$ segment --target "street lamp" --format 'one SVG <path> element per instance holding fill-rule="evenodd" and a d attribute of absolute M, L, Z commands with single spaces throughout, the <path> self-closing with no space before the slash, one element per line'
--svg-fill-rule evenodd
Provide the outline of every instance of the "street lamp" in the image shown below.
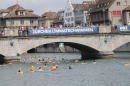
<path fill-rule="evenodd" d="M 90 21 L 91 17 L 90 19 L 90 13 L 87 12 L 85 13 L 86 17 L 86 24 L 89 25 L 91 24 L 91 19 Z"/>
<path fill-rule="evenodd" d="M 104 27 L 105 25 L 105 8 L 103 6 L 103 13 L 104 23 Z"/>
<path fill-rule="evenodd" d="M 113 24 L 113 19 L 112 12 L 111 11 L 107 11 L 109 12 L 109 23 L 111 20 L 111 27 Z"/>
<path fill-rule="evenodd" d="M 11 28 L 11 10 L 10 12 L 10 30 Z"/>
<path fill-rule="evenodd" d="M 86 18 L 84 19 L 86 20 L 85 25 L 89 24 L 88 23 L 88 12 L 86 10 L 85 14 Z"/>
<path fill-rule="evenodd" d="M 1 25 L 1 13 L 0 15 L 0 27 Z"/>

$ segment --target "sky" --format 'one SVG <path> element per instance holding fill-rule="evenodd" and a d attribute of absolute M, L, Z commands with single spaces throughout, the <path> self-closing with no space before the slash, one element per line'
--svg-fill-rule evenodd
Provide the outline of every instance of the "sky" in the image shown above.
<path fill-rule="evenodd" d="M 60 10 L 62 8 L 64 10 L 66 6 L 68 0 L 0 0 L 0 3 L 3 3 L 1 4 L 0 5 L 0 9 L 7 9 L 7 7 L 12 6 L 16 4 L 17 4 L 18 1 L 18 4 L 24 8 L 25 9 L 31 9 L 35 12 L 33 13 L 36 14 L 40 16 L 44 13 L 49 11 L 58 12 L 58 10 Z M 83 1 L 88 1 L 86 0 L 70 0 L 71 3 L 81 4 Z"/>

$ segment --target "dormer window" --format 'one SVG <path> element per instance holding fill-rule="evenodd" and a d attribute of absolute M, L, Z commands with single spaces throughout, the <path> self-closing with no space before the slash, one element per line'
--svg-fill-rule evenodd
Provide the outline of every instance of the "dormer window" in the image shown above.
<path fill-rule="evenodd" d="M 99 5 L 96 7 L 99 8 Z"/>
<path fill-rule="evenodd" d="M 20 15 L 24 15 L 24 13 L 22 12 L 20 12 Z"/>

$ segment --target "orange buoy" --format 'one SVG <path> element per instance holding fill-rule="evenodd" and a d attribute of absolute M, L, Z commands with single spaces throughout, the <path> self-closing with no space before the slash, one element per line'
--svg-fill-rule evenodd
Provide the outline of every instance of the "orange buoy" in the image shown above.
<path fill-rule="evenodd" d="M 58 68 L 55 67 L 51 67 L 51 71 L 54 71 Z"/>

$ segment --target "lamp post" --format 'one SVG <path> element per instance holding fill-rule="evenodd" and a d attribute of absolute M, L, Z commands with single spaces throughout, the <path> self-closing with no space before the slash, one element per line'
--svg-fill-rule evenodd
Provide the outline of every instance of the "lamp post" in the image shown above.
<path fill-rule="evenodd" d="M 10 12 L 10 30 L 11 28 L 11 10 Z"/>
<path fill-rule="evenodd" d="M 105 25 L 105 8 L 103 6 L 103 13 L 104 23 L 104 27 Z"/>
<path fill-rule="evenodd" d="M 11 22 L 12 24 L 11 19 L 11 10 L 10 12 L 10 36 L 14 35 L 13 34 L 13 32 L 11 28 Z"/>
<path fill-rule="evenodd" d="M 1 25 L 1 13 L 0 15 L 0 27 Z"/>
<path fill-rule="evenodd" d="M 88 21 L 89 19 L 88 25 L 92 24 L 91 23 L 91 18 L 90 13 L 86 14 L 88 15 Z"/>
<path fill-rule="evenodd" d="M 88 12 L 86 10 L 85 14 L 86 18 L 84 19 L 86 20 L 85 25 L 89 24 L 88 23 L 88 17 L 87 19 L 88 15 Z"/>
<path fill-rule="evenodd" d="M 113 24 L 113 19 L 112 12 L 111 11 L 107 11 L 109 12 L 109 21 L 111 21 L 111 27 Z M 110 16 L 111 16 L 111 17 L 110 18 Z"/>
<path fill-rule="evenodd" d="M 85 13 L 86 17 L 86 24 L 88 25 L 92 24 L 91 23 L 90 13 L 87 12 Z"/>

